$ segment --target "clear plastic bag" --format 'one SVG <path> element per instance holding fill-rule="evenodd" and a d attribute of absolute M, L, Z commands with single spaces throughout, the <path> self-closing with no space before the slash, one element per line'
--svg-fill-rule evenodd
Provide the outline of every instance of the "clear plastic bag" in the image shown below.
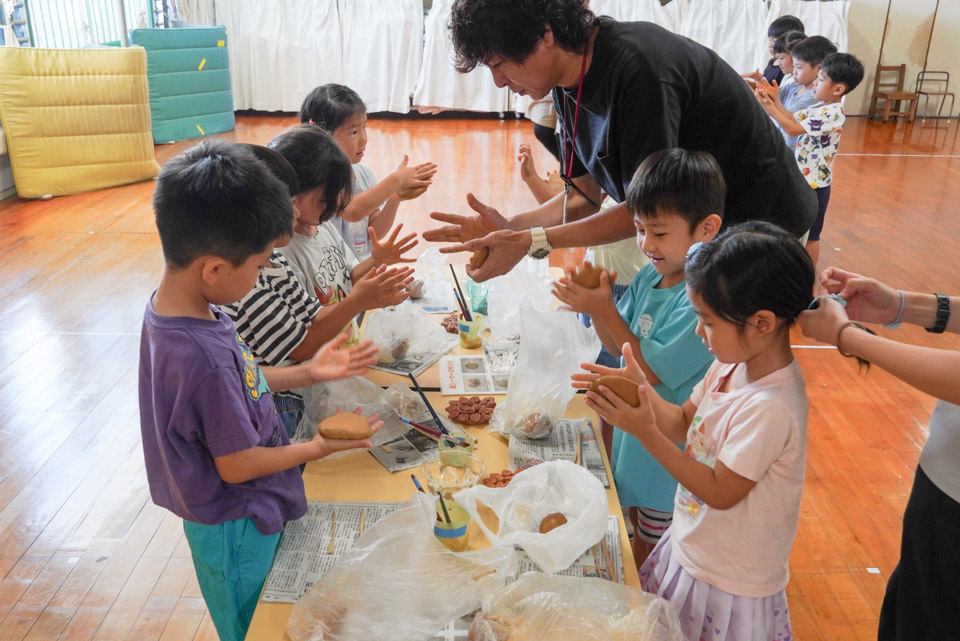
<path fill-rule="evenodd" d="M 581 363 L 594 361 L 602 344 L 594 331 L 583 326 L 573 312 L 557 310 L 542 312 L 524 305 L 520 315 L 520 346 L 515 367 L 511 374 L 506 398 L 495 410 L 490 422 L 490 431 L 536 439 L 548 436 L 565 412 L 568 403 L 576 393 L 569 376 L 581 370 Z"/>
<path fill-rule="evenodd" d="M 432 420 L 432 415 L 419 395 L 404 383 L 397 382 L 384 390 L 383 399 L 400 417 L 416 422 L 424 422 Z"/>
<path fill-rule="evenodd" d="M 586 469 L 568 461 L 553 461 L 532 467 L 513 477 L 506 488 L 489 488 L 482 485 L 462 490 L 454 494 L 454 500 L 468 512 L 478 524 L 492 545 L 520 546 L 540 567 L 544 572 L 553 573 L 564 570 L 604 536 L 607 527 L 608 507 L 606 492 L 601 482 Z M 540 523 L 548 514 L 561 513 L 567 519 L 567 523 L 545 534 L 539 532 Z M 492 531 L 482 519 L 478 509 L 478 504 L 488 507 L 499 519 L 498 531 Z"/>
<path fill-rule="evenodd" d="M 487 287 L 487 323 L 492 324 L 505 324 L 518 326 L 520 321 L 521 306 L 531 307 L 535 312 L 547 312 L 553 304 L 553 299 L 547 261 L 525 257 L 522 261 L 507 274 L 490 280 Z"/>
<path fill-rule="evenodd" d="M 333 568 L 294 605 L 286 630 L 293 641 L 418 641 L 431 637 L 448 622 L 478 609 L 516 570 L 516 555 L 512 548 L 504 547 L 453 553 L 439 543 L 433 533 L 436 505 L 432 496 L 417 493 L 388 516 L 370 527 L 336 563 Z"/>
<path fill-rule="evenodd" d="M 378 359 L 381 364 L 388 365 L 413 354 L 421 354 L 428 351 L 439 341 L 446 339 L 445 331 L 436 323 L 432 322 L 426 312 L 412 305 L 374 310 L 368 315 L 363 336 L 364 340 L 371 340 L 378 349 Z"/>
<path fill-rule="evenodd" d="M 554 641 L 558 639 L 575 639 L 579 641 L 685 641 L 677 616 L 668 601 L 643 591 L 601 579 L 545 575 L 540 573 L 526 573 L 515 582 L 501 589 L 486 602 L 482 611 L 474 618 L 469 637 L 470 641 Z"/>
<path fill-rule="evenodd" d="M 432 247 L 421 254 L 414 265 L 415 278 L 422 282 L 422 293 L 416 300 L 412 299 L 403 305 L 417 307 L 428 313 L 447 312 L 455 310 L 457 306 L 454 297 L 447 265 L 448 261 L 447 257 L 439 252 L 438 247 Z"/>

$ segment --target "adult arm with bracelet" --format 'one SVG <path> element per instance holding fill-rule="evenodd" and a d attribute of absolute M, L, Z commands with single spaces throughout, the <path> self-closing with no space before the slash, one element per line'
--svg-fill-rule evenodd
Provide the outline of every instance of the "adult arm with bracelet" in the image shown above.
<path fill-rule="evenodd" d="M 900 322 L 917 325 L 937 333 L 947 332 L 960 333 L 960 313 L 949 312 L 960 308 L 960 298 L 927 293 L 898 291 L 874 279 L 832 267 L 822 272 L 821 283 L 830 293 L 837 294 L 847 302 L 846 309 L 835 301 L 827 299 L 816 309 L 804 312 L 797 319 L 804 334 L 821 342 L 837 346 L 842 354 L 859 357 L 885 370 L 915 388 L 934 397 L 960 405 L 960 387 L 957 383 L 957 373 L 960 369 L 960 351 L 909 345 L 862 331 L 862 322 L 898 326 Z"/>

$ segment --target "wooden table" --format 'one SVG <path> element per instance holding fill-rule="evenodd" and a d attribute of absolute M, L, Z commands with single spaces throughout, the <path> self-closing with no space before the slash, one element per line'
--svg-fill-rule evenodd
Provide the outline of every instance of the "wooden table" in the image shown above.
<path fill-rule="evenodd" d="M 359 452 L 354 455 L 339 459 L 315 461 L 307 465 L 304 475 L 307 499 L 311 501 L 363 502 L 404 501 L 415 491 L 409 475 L 412 470 L 391 474 L 368 453 Z M 260 641 L 287 639 L 286 629 L 292 604 L 259 602 L 247 635 L 247 639 Z M 626 584 L 639 588 L 637 570 L 632 556 L 618 497 L 612 482 L 613 478 L 603 446 L 599 447 L 612 484 L 607 493 L 610 514 L 616 516 L 620 524 L 620 539 L 623 552 L 622 567 Z M 507 442 L 500 437 L 486 433 L 485 426 L 466 428 L 469 432 L 478 438 L 478 453 L 484 460 L 488 473 L 506 468 L 508 457 Z M 565 418 L 590 418 L 599 444 L 601 443 L 597 415 L 583 404 L 583 395 L 577 394 L 568 406 Z M 470 548 L 488 547 L 489 543 L 476 523 L 471 523 Z M 439 410 L 446 406 L 446 398 L 438 393 L 427 393 L 430 402 Z M 497 396 L 499 403 L 505 396 Z"/>

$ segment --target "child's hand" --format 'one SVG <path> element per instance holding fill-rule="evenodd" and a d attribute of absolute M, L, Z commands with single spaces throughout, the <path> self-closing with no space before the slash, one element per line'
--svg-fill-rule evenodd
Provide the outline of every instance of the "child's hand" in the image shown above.
<path fill-rule="evenodd" d="M 518 160 L 520 164 L 520 177 L 526 182 L 539 178 L 532 155 L 532 151 L 530 145 L 526 144 L 521 144 L 518 149 Z"/>
<path fill-rule="evenodd" d="M 573 387 L 577 389 L 588 389 L 598 377 L 608 375 L 619 375 L 634 381 L 639 385 L 648 385 L 647 378 L 632 353 L 632 346 L 627 342 L 621 346 L 625 366 L 621 368 L 612 368 L 593 363 L 582 363 L 581 366 L 587 373 L 576 373 L 571 376 Z"/>
<path fill-rule="evenodd" d="M 854 273 L 845 271 L 835 267 L 829 267 L 822 272 L 820 280 L 823 287 L 832 294 L 838 294 L 848 302 L 845 311 L 850 319 L 871 323 L 890 323 L 896 319 L 900 308 L 900 296 L 897 290 L 876 280 Z"/>
<path fill-rule="evenodd" d="M 601 385 L 597 392 L 587 391 L 585 398 L 585 404 L 596 411 L 598 415 L 609 423 L 634 436 L 643 443 L 648 443 L 650 439 L 659 435 L 659 429 L 656 424 L 656 418 L 649 397 L 649 386 L 643 385 L 638 387 L 638 395 L 640 399 L 639 407 L 634 408 L 618 397 L 613 391 Z"/>
<path fill-rule="evenodd" d="M 404 155 L 403 159 L 391 175 L 398 185 L 396 192 L 420 188 L 425 188 L 432 184 L 432 178 L 435 174 L 437 170 L 437 164 L 430 162 L 423 163 L 412 167 L 408 167 L 408 156 Z"/>
<path fill-rule="evenodd" d="M 371 253 L 375 265 L 389 265 L 402 262 L 415 262 L 415 258 L 403 258 L 402 255 L 418 244 L 415 233 L 409 234 L 398 241 L 397 237 L 403 225 L 402 223 L 397 225 L 387 239 L 380 243 L 373 226 L 369 227 L 368 231 L 371 242 Z"/>
<path fill-rule="evenodd" d="M 372 449 L 373 445 L 371 441 L 367 439 L 361 440 L 327 439 L 318 434 L 310 441 L 317 446 L 318 452 L 317 459 L 322 458 L 336 452 L 359 448 Z M 372 433 L 376 433 L 383 425 L 383 421 L 378 421 L 378 414 L 372 414 L 366 418 L 371 426 Z M 362 414 L 362 409 L 358 408 L 353 413 L 360 415 Z M 340 414 L 341 410 L 337 410 L 336 414 Z"/>
<path fill-rule="evenodd" d="M 405 291 L 406 285 L 413 281 L 413 267 L 401 267 L 389 268 L 385 266 L 380 266 L 372 269 L 359 279 L 347 297 L 353 297 L 362 310 L 368 310 L 398 305 L 409 297 L 409 293 Z"/>
<path fill-rule="evenodd" d="M 376 363 L 378 350 L 370 340 L 344 349 L 342 347 L 349 337 L 347 333 L 343 333 L 336 338 L 324 344 L 316 353 L 309 363 L 309 372 L 311 381 L 316 382 L 328 381 L 362 375 L 366 373 L 369 366 Z"/>
<path fill-rule="evenodd" d="M 764 78 L 761 77 L 756 83 L 755 91 L 758 91 L 767 95 L 773 102 L 779 102 L 779 87 L 777 82 L 771 83 Z"/>
<path fill-rule="evenodd" d="M 761 106 L 768 114 L 772 114 L 774 108 L 774 104 L 768 94 L 758 89 L 754 89 L 754 94 Z"/>
<path fill-rule="evenodd" d="M 557 299 L 564 303 L 563 309 L 586 314 L 593 314 L 607 304 L 612 304 L 613 295 L 611 281 L 616 278 L 616 272 L 609 272 L 603 271 L 600 277 L 600 286 L 592 289 L 581 286 L 571 280 L 570 272 L 564 277 L 555 282 L 552 292 Z"/>
<path fill-rule="evenodd" d="M 834 299 L 825 297 L 818 301 L 818 308 L 801 312 L 797 317 L 797 322 L 805 336 L 826 344 L 834 345 L 836 341 L 837 331 L 841 324 L 849 320 L 845 308 Z"/>

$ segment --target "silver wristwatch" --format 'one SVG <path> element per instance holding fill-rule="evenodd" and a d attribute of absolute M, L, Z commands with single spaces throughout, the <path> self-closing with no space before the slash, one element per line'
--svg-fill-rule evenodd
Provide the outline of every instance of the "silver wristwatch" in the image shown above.
<path fill-rule="evenodd" d="M 536 259 L 542 259 L 547 257 L 552 250 L 552 246 L 548 242 L 545 230 L 542 226 L 535 226 L 530 229 L 532 241 L 527 251 L 527 255 Z"/>

